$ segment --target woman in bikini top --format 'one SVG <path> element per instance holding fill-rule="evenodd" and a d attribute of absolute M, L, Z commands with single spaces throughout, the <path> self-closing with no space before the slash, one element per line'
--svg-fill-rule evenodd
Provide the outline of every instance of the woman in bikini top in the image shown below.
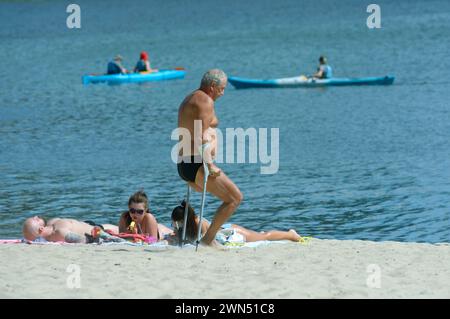
<path fill-rule="evenodd" d="M 144 234 L 158 239 L 160 238 L 158 228 L 158 224 L 156 219 L 150 211 L 149 208 L 147 195 L 142 191 L 138 191 L 129 198 L 128 207 L 128 211 L 122 213 L 119 221 L 119 232 L 124 233 Z M 134 222 L 135 227 L 131 230 L 130 225 Z"/>

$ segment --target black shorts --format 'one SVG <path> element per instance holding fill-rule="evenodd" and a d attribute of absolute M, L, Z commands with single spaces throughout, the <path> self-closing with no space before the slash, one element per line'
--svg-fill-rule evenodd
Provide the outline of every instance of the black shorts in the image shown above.
<path fill-rule="evenodd" d="M 199 169 L 203 166 L 203 162 L 201 157 L 199 156 L 190 156 L 186 157 L 181 157 L 181 162 L 177 164 L 178 173 L 180 177 L 184 180 L 188 182 L 195 182 L 196 175 Z"/>

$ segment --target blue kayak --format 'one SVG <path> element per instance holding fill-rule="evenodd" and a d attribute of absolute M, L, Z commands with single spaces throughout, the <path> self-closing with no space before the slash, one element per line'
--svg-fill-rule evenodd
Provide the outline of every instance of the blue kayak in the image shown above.
<path fill-rule="evenodd" d="M 304 76 L 300 76 L 296 77 L 275 79 L 252 79 L 236 77 L 229 77 L 228 80 L 236 89 L 255 88 L 267 88 L 290 87 L 313 87 L 336 86 L 378 85 L 388 85 L 393 84 L 395 77 L 393 76 L 376 77 L 354 78 L 341 78 L 319 79 L 307 78 Z"/>
<path fill-rule="evenodd" d="M 86 85 L 92 83 L 101 83 L 105 82 L 110 84 L 133 83 L 137 83 L 153 81 L 159 81 L 184 78 L 185 74 L 185 70 L 176 70 L 164 69 L 156 72 L 146 73 L 148 72 L 137 73 L 123 74 L 101 75 L 84 75 L 82 78 L 82 83 Z"/>

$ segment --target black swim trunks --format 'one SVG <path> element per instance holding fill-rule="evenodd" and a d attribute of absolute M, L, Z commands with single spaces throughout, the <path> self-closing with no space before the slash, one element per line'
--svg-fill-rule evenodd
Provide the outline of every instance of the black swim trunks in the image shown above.
<path fill-rule="evenodd" d="M 203 163 L 202 158 L 199 156 L 188 156 L 186 157 L 182 157 L 180 162 L 177 165 L 178 173 L 181 178 L 186 181 L 191 182 L 195 182 L 196 174 L 200 167 L 202 167 Z"/>

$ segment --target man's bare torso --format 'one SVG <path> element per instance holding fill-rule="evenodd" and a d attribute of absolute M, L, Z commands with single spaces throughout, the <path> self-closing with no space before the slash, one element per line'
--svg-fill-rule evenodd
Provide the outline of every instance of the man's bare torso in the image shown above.
<path fill-rule="evenodd" d="M 52 226 L 53 230 L 52 234 L 45 239 L 51 241 L 66 241 L 66 237 L 68 233 L 75 234 L 82 237 L 84 243 L 85 239 L 85 233 L 90 235 L 93 228 L 93 226 L 83 222 L 73 219 L 67 219 L 55 218 L 47 221 L 47 226 Z"/>
<path fill-rule="evenodd" d="M 196 90 L 185 98 L 181 104 L 179 109 L 178 120 L 178 128 L 185 128 L 189 130 L 191 137 L 191 147 L 190 154 L 183 153 L 183 149 L 180 150 L 180 156 L 200 155 L 198 151 L 194 146 L 194 126 L 195 120 L 203 120 L 204 125 L 202 125 L 202 134 L 211 127 L 215 128 L 218 124 L 218 120 L 215 114 L 214 106 L 214 102 L 207 94 L 200 90 Z"/>

